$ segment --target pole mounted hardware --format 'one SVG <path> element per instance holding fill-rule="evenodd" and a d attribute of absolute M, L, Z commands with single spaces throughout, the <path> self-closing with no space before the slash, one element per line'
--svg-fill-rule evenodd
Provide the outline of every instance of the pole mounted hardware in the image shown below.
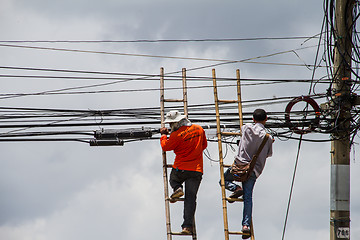
<path fill-rule="evenodd" d="M 105 129 L 95 131 L 93 136 L 97 139 L 111 139 L 115 138 L 124 139 L 145 138 L 148 138 L 152 136 L 154 130 L 142 128 L 143 129 L 135 129 L 125 130 L 113 129 L 103 130 Z"/>
<path fill-rule="evenodd" d="M 122 139 L 146 139 L 151 137 L 153 133 L 157 133 L 159 132 L 158 128 L 157 130 L 141 128 L 141 129 L 120 130 L 116 129 L 104 130 L 105 129 L 94 131 L 94 139 L 90 140 L 90 146 L 123 146 L 124 144 L 124 140 Z"/>

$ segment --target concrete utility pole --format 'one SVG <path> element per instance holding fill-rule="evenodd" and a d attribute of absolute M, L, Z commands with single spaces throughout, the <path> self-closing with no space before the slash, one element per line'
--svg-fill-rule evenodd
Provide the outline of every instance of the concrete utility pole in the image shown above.
<path fill-rule="evenodd" d="M 334 54 L 334 83 L 332 91 L 333 101 L 333 106 L 337 108 L 333 117 L 335 121 L 334 125 L 338 127 L 333 135 L 336 140 L 333 140 L 331 146 L 331 176 L 330 189 L 331 193 L 330 200 L 330 239 L 335 240 L 350 239 L 350 133 L 350 125 L 351 115 L 350 111 L 352 107 L 350 89 L 352 84 L 351 79 L 352 30 L 354 0 L 336 0 L 335 13 L 335 40 L 336 44 Z"/>

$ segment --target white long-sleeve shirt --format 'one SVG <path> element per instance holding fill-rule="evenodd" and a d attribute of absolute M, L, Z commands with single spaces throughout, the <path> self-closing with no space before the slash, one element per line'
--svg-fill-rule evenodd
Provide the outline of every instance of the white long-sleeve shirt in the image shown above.
<path fill-rule="evenodd" d="M 242 136 L 239 145 L 238 153 L 235 157 L 235 162 L 241 162 L 245 163 L 250 162 L 252 158 L 256 153 L 266 133 L 264 125 L 260 123 L 253 124 L 247 124 L 242 126 Z M 272 156 L 272 145 L 273 141 L 270 136 L 264 147 L 259 155 L 256 163 L 254 169 L 257 178 L 261 174 L 265 166 L 266 158 Z"/>

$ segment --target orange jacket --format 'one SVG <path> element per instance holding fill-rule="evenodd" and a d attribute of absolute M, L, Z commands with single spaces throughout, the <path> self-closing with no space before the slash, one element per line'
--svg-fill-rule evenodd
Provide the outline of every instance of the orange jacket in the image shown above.
<path fill-rule="evenodd" d="M 172 132 L 169 138 L 165 135 L 162 135 L 160 140 L 163 151 L 168 151 L 173 150 L 176 156 L 174 161 L 173 168 L 182 170 L 195 171 L 203 173 L 203 151 L 207 146 L 207 142 L 205 133 L 201 126 L 194 124 L 190 126 L 184 126 L 180 127 L 177 131 Z"/>

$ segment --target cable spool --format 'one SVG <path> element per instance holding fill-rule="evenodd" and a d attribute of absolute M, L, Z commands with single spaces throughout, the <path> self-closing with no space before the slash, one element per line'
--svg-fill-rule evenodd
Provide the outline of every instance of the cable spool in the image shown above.
<path fill-rule="evenodd" d="M 286 107 L 285 112 L 285 119 L 288 124 L 289 124 L 289 128 L 295 133 L 300 134 L 305 134 L 310 132 L 314 130 L 319 124 L 320 118 L 319 120 L 320 114 L 320 109 L 316 101 L 308 96 L 300 96 L 302 97 L 297 97 L 290 101 Z M 307 128 L 300 129 L 293 124 L 291 120 L 290 115 L 291 110 L 296 103 L 300 102 L 303 101 L 307 103 L 312 107 L 314 112 L 315 112 L 315 119 L 312 120 L 310 126 Z"/>

